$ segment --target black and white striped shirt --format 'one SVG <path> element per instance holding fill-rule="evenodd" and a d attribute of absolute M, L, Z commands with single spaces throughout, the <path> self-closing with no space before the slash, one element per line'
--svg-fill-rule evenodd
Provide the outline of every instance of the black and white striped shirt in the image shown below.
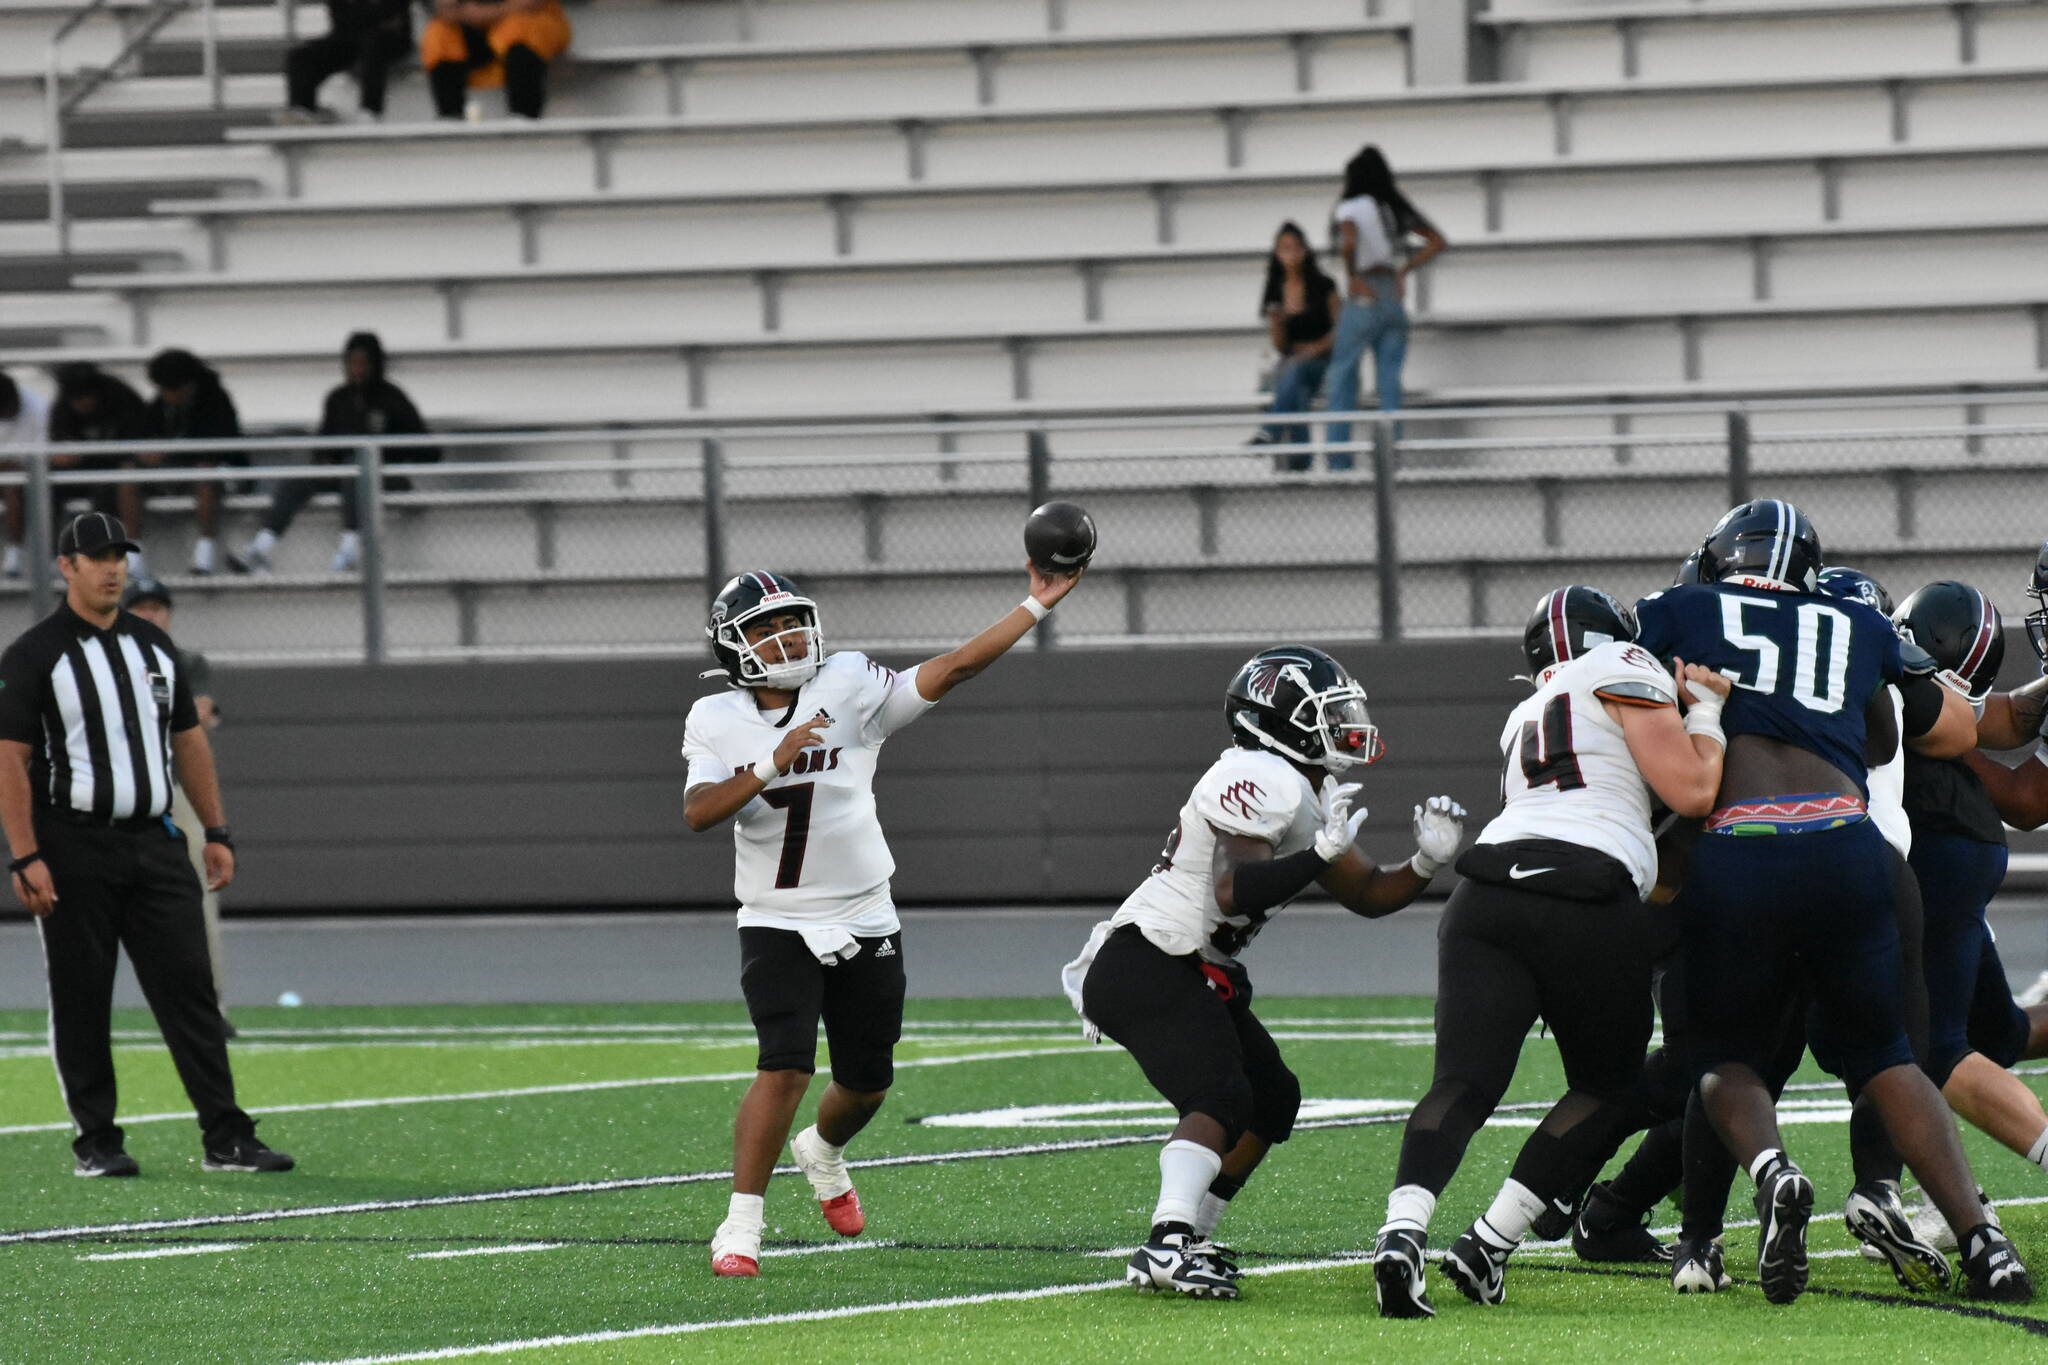
<path fill-rule="evenodd" d="M 24 632 L 0 657 L 0 739 L 27 743 L 32 749 L 31 780 L 36 806 L 73 810 L 104 822 L 165 815 L 171 807 L 173 775 L 169 737 L 199 724 L 197 713 L 170 638 L 155 626 L 125 610 L 103 631 L 61 603 L 54 613 Z"/>

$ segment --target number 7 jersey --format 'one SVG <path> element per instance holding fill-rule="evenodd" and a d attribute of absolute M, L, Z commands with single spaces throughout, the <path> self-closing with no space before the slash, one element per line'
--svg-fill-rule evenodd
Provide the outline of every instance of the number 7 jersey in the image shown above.
<path fill-rule="evenodd" d="M 872 785 L 881 746 L 890 735 L 931 708 L 915 689 L 914 673 L 897 673 L 852 650 L 830 655 L 813 679 L 802 687 L 790 711 L 761 712 L 750 691 L 739 689 L 696 700 L 688 715 L 682 752 L 688 763 L 687 787 L 729 779 L 771 753 L 791 727 L 822 714 L 829 718 L 814 747 L 802 750 L 790 771 L 779 776 L 734 816 L 735 886 L 740 926 L 797 929 L 837 924 L 862 937 L 892 933 L 899 928 L 888 883 L 895 866 L 880 824 Z"/>
<path fill-rule="evenodd" d="M 1496 844 L 1532 839 L 1561 841 L 1604 853 L 1623 863 L 1643 896 L 1654 886 L 1657 863 L 1651 825 L 1651 796 L 1619 725 L 1603 703 L 1640 706 L 1676 705 L 1675 679 L 1648 651 L 1626 641 L 1600 645 L 1557 669 L 1510 716 L 1503 731 L 1502 811 L 1478 836 L 1477 843 Z"/>

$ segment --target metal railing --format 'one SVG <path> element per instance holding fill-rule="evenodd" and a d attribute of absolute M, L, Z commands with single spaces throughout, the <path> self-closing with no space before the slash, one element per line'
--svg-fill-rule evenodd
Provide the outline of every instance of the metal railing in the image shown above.
<path fill-rule="evenodd" d="M 1243 445 L 1242 434 L 1265 414 L 781 427 L 680 426 L 422 436 L 87 444 L 29 448 L 21 469 L 0 479 L 26 492 L 26 605 L 41 614 L 56 601 L 51 504 L 80 485 L 346 482 L 360 510 L 360 563 L 350 572 L 322 572 L 303 535 L 274 579 L 162 575 L 187 525 L 160 498 L 150 518 L 159 574 L 243 624 L 200 629 L 201 643 L 224 657 L 400 659 L 695 650 L 704 601 L 737 569 L 787 567 L 840 603 L 838 639 L 885 646 L 948 640 L 983 610 L 965 588 L 1022 570 L 1018 532 L 1028 507 L 1058 495 L 1092 506 L 1105 536 L 1090 587 L 1045 638 L 1067 644 L 1178 642 L 1283 632 L 1383 641 L 1510 628 L 1538 587 L 1577 578 L 1633 595 L 1660 585 L 1721 509 L 1754 495 L 1785 495 L 1809 507 L 1828 544 L 1888 574 L 1975 577 L 1997 598 L 2020 580 L 2048 523 L 2048 393 L 1895 401 L 1791 401 L 1353 414 L 1355 441 L 1322 440 L 1330 414 L 1304 414 L 1318 438 L 1302 445 Z M 47 455 L 132 457 L 174 449 L 182 455 L 239 452 L 257 468 L 51 469 Z M 1816 412 L 1891 408 L 1894 420 L 1814 425 Z M 406 464 L 408 452 L 431 444 L 450 453 L 446 463 Z M 261 497 L 229 499 L 231 522 L 266 509 Z M 311 451 L 348 463 L 288 466 L 279 457 Z M 611 450 L 600 458 L 553 458 L 548 452 L 599 444 Z M 412 479 L 416 491 L 391 491 L 386 476 Z"/>

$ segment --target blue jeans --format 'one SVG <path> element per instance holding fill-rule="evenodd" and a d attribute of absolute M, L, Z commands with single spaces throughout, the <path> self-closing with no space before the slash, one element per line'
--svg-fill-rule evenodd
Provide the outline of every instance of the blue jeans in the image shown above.
<path fill-rule="evenodd" d="M 1359 365 L 1369 349 L 1374 357 L 1379 410 L 1391 412 L 1401 408 L 1401 378 L 1410 332 L 1409 319 L 1391 277 L 1375 277 L 1371 282 L 1377 297 L 1370 302 L 1356 298 L 1347 300 L 1338 320 L 1330 368 L 1328 407 L 1333 413 L 1358 409 Z M 1351 441 L 1351 423 L 1334 421 L 1327 427 L 1328 440 L 1334 445 Z M 1329 457 L 1330 469 L 1351 469 L 1354 457 L 1351 452 L 1332 452 Z"/>
<path fill-rule="evenodd" d="M 1310 408 L 1329 368 L 1330 352 L 1316 355 L 1286 359 L 1279 368 L 1273 381 L 1273 399 L 1266 411 L 1276 414 L 1305 412 Z M 1273 424 L 1264 427 L 1266 440 L 1277 443 L 1306 445 L 1312 438 L 1307 423 Z M 1306 469 L 1313 456 L 1305 453 L 1285 457 L 1290 468 Z"/>

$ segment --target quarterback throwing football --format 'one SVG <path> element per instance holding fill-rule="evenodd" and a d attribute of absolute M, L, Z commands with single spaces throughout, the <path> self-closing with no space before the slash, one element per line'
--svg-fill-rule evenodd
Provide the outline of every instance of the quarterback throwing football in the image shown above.
<path fill-rule="evenodd" d="M 1080 574 L 1051 575 L 1032 567 L 1028 598 L 968 642 L 900 674 L 852 650 L 825 656 L 817 606 L 785 575 L 749 571 L 730 580 L 714 600 L 706 630 L 718 668 L 733 690 L 696 701 L 687 717 L 683 753 L 688 763 L 685 821 L 694 832 L 733 821 L 743 993 L 760 1043 L 756 1076 L 740 1105 L 734 1135 L 733 1194 L 710 1251 L 718 1276 L 758 1275 L 764 1196 L 775 1161 L 814 1072 L 817 1026 L 824 1020 L 833 1074 L 812 1125 L 789 1142 L 795 1161 L 810 1182 L 831 1228 L 848 1237 L 863 1231 L 864 1215 L 843 1160 L 844 1146 L 877 1112 L 893 1079 L 892 1052 L 900 1034 L 905 988 L 902 939 L 889 885 L 895 866 L 879 823 L 872 783 L 882 743 L 1015 645 L 1072 589 Z"/>
<path fill-rule="evenodd" d="M 1416 854 L 1397 868 L 1378 868 L 1353 842 L 1367 811 L 1352 806 L 1360 787 L 1335 778 L 1377 760 L 1383 750 L 1361 686 L 1330 656 L 1314 648 L 1285 645 L 1256 655 L 1239 669 L 1226 691 L 1225 717 L 1233 743 L 1195 784 L 1157 866 L 1063 973 L 1065 987 L 1089 1025 L 1123 1045 L 1180 1118 L 1160 1156 L 1161 1183 L 1150 1236 L 1131 1258 L 1125 1279 L 1136 1286 L 1208 1298 L 1236 1298 L 1238 1271 L 1210 1236 L 1224 1210 L 1272 1145 L 1289 1138 L 1301 1101 L 1300 1085 L 1250 1006 L 1251 985 L 1237 958 L 1272 915 L 1315 882 L 1356 915 L 1381 917 L 1407 906 L 1458 850 L 1465 811 L 1441 795 L 1415 808 Z"/>

